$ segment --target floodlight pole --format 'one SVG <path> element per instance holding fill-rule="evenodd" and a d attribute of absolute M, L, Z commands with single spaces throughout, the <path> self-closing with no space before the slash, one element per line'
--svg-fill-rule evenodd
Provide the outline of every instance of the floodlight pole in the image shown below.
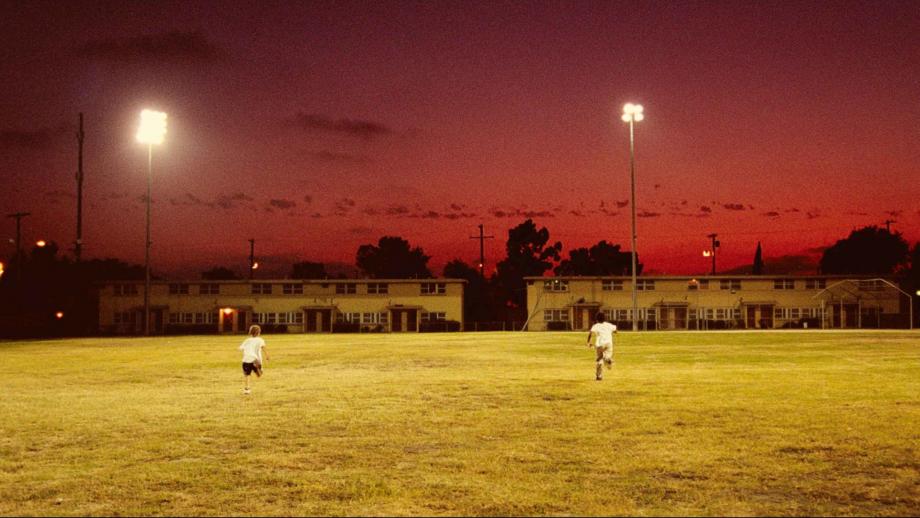
<path fill-rule="evenodd" d="M 148 143 L 148 167 L 147 184 L 146 207 L 146 235 L 145 258 L 145 280 L 144 303 L 144 334 L 150 336 L 150 294 L 151 286 L 150 263 L 151 231 L 151 193 L 152 171 L 152 143 Z"/>
<path fill-rule="evenodd" d="M 632 243 L 631 264 L 632 288 L 632 305 L 633 309 L 632 320 L 632 331 L 638 331 L 638 313 L 637 290 L 637 243 L 636 220 L 636 197 L 635 174 L 634 133 L 634 121 L 632 117 L 629 120 L 630 147 L 631 193 L 631 239 Z"/>

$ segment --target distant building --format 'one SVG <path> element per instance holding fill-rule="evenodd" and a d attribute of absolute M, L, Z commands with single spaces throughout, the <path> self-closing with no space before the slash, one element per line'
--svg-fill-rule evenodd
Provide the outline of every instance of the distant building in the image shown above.
<path fill-rule="evenodd" d="M 809 276 L 724 275 L 720 276 L 642 276 L 637 279 L 639 329 L 671 330 L 807 328 L 865 328 L 908 327 L 908 296 L 899 290 L 890 279 L 833 275 Z M 550 330 L 557 329 L 588 330 L 597 312 L 603 311 L 608 319 L 624 330 L 631 330 L 633 315 L 631 278 L 627 276 L 603 277 L 527 277 L 528 330 Z"/>
<path fill-rule="evenodd" d="M 317 333 L 340 331 L 416 332 L 422 330 L 460 330 L 463 324 L 463 280 L 451 279 L 333 279 L 327 280 L 277 280 L 152 282 L 150 296 L 151 334 L 178 333 L 246 333 L 250 324 L 260 324 L 266 332 Z M 108 334 L 143 334 L 143 281 L 117 281 L 99 285 L 99 331 Z"/>

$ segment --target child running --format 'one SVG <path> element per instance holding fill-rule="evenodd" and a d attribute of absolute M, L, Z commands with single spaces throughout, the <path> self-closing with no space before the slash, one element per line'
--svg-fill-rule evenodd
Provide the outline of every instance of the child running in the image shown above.
<path fill-rule="evenodd" d="M 596 353 L 596 381 L 603 381 L 603 367 L 610 369 L 613 363 L 613 336 L 617 331 L 616 325 L 607 322 L 603 312 L 597 312 L 595 319 L 596 323 L 591 328 L 588 337 L 587 347 L 592 347 L 592 338 L 594 338 L 594 345 Z"/>
<path fill-rule="evenodd" d="M 259 378 L 262 373 L 263 351 L 265 360 L 269 359 L 264 339 L 260 337 L 261 329 L 258 325 L 252 325 L 249 330 L 249 337 L 241 343 L 238 349 L 243 352 L 242 365 L 244 376 L 244 394 L 251 394 L 250 383 L 250 375 L 254 372 Z"/>

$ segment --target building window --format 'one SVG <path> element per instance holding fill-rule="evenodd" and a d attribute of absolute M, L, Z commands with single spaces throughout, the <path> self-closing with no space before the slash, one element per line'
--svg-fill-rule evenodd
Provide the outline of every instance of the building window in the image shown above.
<path fill-rule="evenodd" d="M 421 312 L 420 316 L 421 322 L 442 321 L 446 321 L 446 312 Z"/>
<path fill-rule="evenodd" d="M 138 289 L 137 285 L 133 284 L 117 284 L 113 286 L 115 296 L 129 296 L 138 294 Z"/>
<path fill-rule="evenodd" d="M 251 285 L 251 294 L 259 294 L 268 295 L 272 294 L 272 285 L 267 283 L 255 283 Z"/>
<path fill-rule="evenodd" d="M 720 282 L 720 290 L 741 290 L 741 281 L 737 279 L 721 279 Z"/>
<path fill-rule="evenodd" d="M 552 279 L 544 281 L 544 291 L 561 292 L 565 292 L 569 291 L 569 284 L 567 280 Z"/>
<path fill-rule="evenodd" d="M 639 279 L 641 280 L 637 280 L 637 286 L 636 284 L 637 291 L 655 291 L 655 280 L 645 280 Z"/>
<path fill-rule="evenodd" d="M 133 324 L 135 315 L 134 312 L 115 312 L 113 316 L 113 324 Z"/>
<path fill-rule="evenodd" d="M 356 294 L 356 283 L 340 283 L 336 285 L 336 294 Z"/>
<path fill-rule="evenodd" d="M 824 289 L 826 286 L 826 279 L 806 279 L 805 283 L 806 289 Z"/>
<path fill-rule="evenodd" d="M 623 291 L 623 280 L 602 280 L 602 291 Z"/>
<path fill-rule="evenodd" d="M 446 294 L 446 283 L 421 283 L 421 294 L 425 295 Z"/>
<path fill-rule="evenodd" d="M 215 283 L 209 283 L 205 284 L 199 284 L 199 295 L 216 295 L 220 293 L 220 285 Z"/>
<path fill-rule="evenodd" d="M 367 286 L 367 294 L 388 294 L 388 283 L 369 283 Z"/>
<path fill-rule="evenodd" d="M 286 283 L 282 285 L 283 289 L 283 294 L 288 295 L 299 295 L 303 294 L 303 284 L 297 283 Z"/>
<path fill-rule="evenodd" d="M 795 284 L 793 279 L 774 279 L 774 290 L 791 290 L 795 289 Z"/>
<path fill-rule="evenodd" d="M 185 295 L 189 294 L 189 284 L 170 283 L 169 286 L 169 295 Z"/>
<path fill-rule="evenodd" d="M 360 313 L 338 313 L 336 316 L 336 323 L 361 323 L 362 314 Z"/>
<path fill-rule="evenodd" d="M 569 311 L 565 309 L 545 309 L 544 312 L 544 321 L 549 322 L 569 322 Z"/>
<path fill-rule="evenodd" d="M 877 279 L 872 279 L 868 280 L 859 280 L 858 285 L 859 289 L 863 291 L 881 291 L 885 289 L 885 284 L 881 281 Z"/>

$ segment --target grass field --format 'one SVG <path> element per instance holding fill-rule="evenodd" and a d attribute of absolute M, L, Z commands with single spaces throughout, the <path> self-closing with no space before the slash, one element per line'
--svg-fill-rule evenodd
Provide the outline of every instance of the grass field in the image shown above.
<path fill-rule="evenodd" d="M 176 337 L 0 342 L 3 370 L 0 398 L 0 515 L 407 515 L 915 515 L 920 513 L 920 334 L 904 332 L 669 333 L 620 334 L 615 352 L 616 364 L 603 383 L 594 381 L 593 352 L 584 347 L 583 333 L 526 333 L 347 335 L 267 335 L 272 360 L 250 396 L 242 395 L 237 336 Z"/>

